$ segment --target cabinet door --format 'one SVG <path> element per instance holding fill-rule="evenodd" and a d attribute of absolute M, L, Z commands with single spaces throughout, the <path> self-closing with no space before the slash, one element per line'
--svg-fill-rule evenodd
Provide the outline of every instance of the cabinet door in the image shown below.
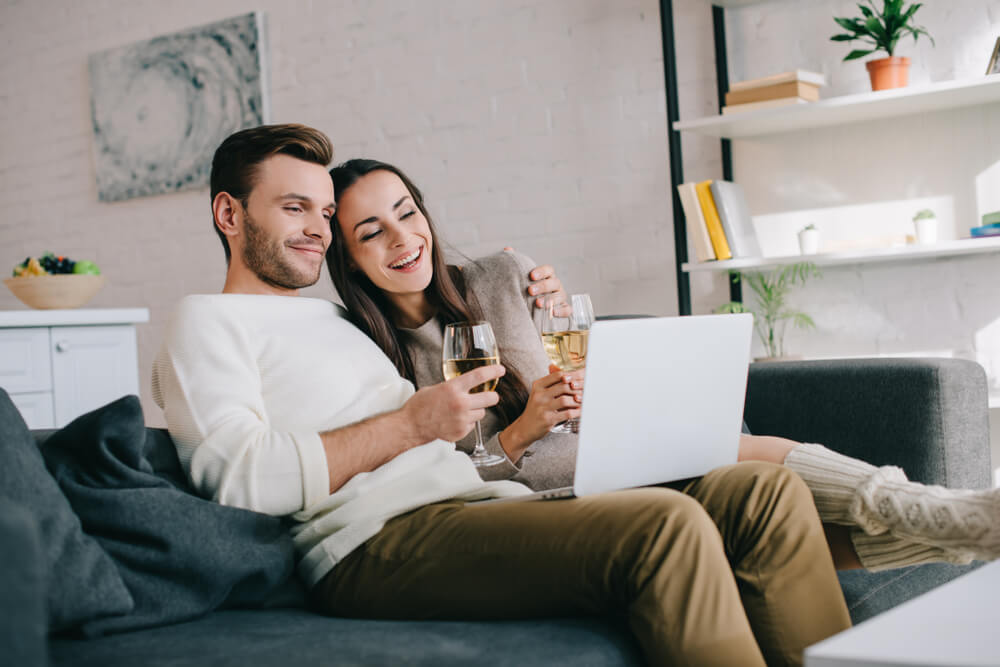
<path fill-rule="evenodd" d="M 34 392 L 50 391 L 52 384 L 49 344 L 50 337 L 49 328 L 22 328 L 20 329 L 0 329 L 0 386 L 9 393 Z"/>
<path fill-rule="evenodd" d="M 10 397 L 14 405 L 21 414 L 29 429 L 47 429 L 55 427 L 52 395 L 49 391 L 39 393 L 11 394 Z"/>
<path fill-rule="evenodd" d="M 56 426 L 60 428 L 76 417 L 128 394 L 138 394 L 138 367 L 135 329 L 131 326 L 88 326 L 84 327 L 54 327 L 51 333 L 53 386 Z"/>

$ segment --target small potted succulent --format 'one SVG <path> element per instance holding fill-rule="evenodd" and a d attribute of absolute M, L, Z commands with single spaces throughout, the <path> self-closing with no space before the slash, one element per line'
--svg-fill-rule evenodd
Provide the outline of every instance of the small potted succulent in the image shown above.
<path fill-rule="evenodd" d="M 814 224 L 809 224 L 798 232 L 798 240 L 801 254 L 815 254 L 819 251 L 820 241 L 820 235 L 819 231 Z"/>
<path fill-rule="evenodd" d="M 934 40 L 924 28 L 913 24 L 913 16 L 922 5 L 920 2 L 904 7 L 904 0 L 883 0 L 883 7 L 880 12 L 873 0 L 867 0 L 867 4 L 857 4 L 862 17 L 850 18 L 834 18 L 835 22 L 848 32 L 831 36 L 831 41 L 848 42 L 859 40 L 867 48 L 854 49 L 845 57 L 844 61 L 854 60 L 879 51 L 884 51 L 888 57 L 868 61 L 866 65 L 873 91 L 907 86 L 910 58 L 894 56 L 898 40 L 908 34 L 913 36 L 915 43 L 920 35 L 926 35 L 934 45 Z"/>
<path fill-rule="evenodd" d="M 926 245 L 934 244 L 937 239 L 937 221 L 934 211 L 930 209 L 923 209 L 914 214 L 913 221 L 915 226 L 917 241 L 919 244 Z"/>

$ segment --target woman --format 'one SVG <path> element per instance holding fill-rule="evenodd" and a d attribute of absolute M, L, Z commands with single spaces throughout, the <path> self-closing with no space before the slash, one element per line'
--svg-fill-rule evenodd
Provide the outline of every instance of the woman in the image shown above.
<path fill-rule="evenodd" d="M 575 462 L 575 436 L 548 433 L 553 424 L 579 414 L 583 373 L 562 373 L 549 366 L 532 320 L 532 305 L 524 300 L 529 261 L 511 252 L 500 253 L 461 268 L 446 265 L 420 192 L 397 167 L 371 160 L 352 160 L 331 170 L 338 205 L 327 259 L 332 279 L 355 323 L 384 350 L 402 374 L 419 387 L 443 381 L 440 363 L 444 324 L 484 318 L 493 324 L 507 374 L 497 388 L 501 400 L 481 422 L 489 451 L 505 456 L 506 462 L 480 471 L 487 478 L 512 477 L 536 489 L 570 485 Z M 812 491 L 838 567 L 881 569 L 931 561 L 965 562 L 1000 557 L 1000 490 L 956 491 L 909 482 L 899 468 L 878 468 L 813 444 L 802 444 L 774 437 L 742 436 L 739 459 L 781 462 L 801 475 Z M 471 435 L 459 443 L 461 449 L 472 451 Z"/>

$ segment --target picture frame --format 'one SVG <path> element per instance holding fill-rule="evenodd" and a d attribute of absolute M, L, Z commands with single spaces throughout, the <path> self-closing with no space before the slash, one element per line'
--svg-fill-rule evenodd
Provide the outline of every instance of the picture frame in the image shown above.
<path fill-rule="evenodd" d="M 998 37 L 995 43 L 989 63 L 987 68 L 986 75 L 996 74 L 1000 74 L 1000 37 Z"/>

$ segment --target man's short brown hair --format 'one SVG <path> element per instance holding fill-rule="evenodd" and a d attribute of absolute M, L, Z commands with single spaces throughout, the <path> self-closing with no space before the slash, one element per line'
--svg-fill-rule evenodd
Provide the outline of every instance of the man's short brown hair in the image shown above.
<path fill-rule="evenodd" d="M 210 179 L 211 199 L 213 203 L 220 192 L 226 192 L 246 207 L 249 195 L 255 184 L 259 165 L 268 158 L 277 154 L 286 154 L 299 159 L 327 167 L 333 159 L 333 149 L 329 138 L 319 130 L 300 124 L 277 124 L 260 126 L 236 132 L 223 141 L 214 154 Z M 226 237 L 215 224 L 213 213 L 213 227 L 220 238 L 224 247 L 227 264 L 231 257 L 231 251 Z"/>

